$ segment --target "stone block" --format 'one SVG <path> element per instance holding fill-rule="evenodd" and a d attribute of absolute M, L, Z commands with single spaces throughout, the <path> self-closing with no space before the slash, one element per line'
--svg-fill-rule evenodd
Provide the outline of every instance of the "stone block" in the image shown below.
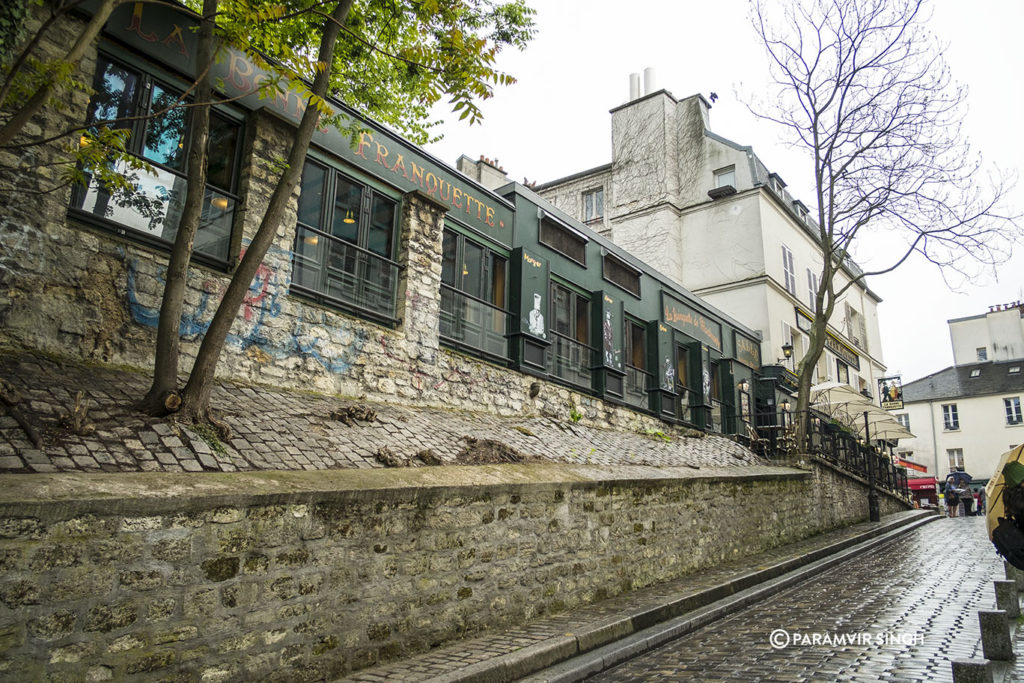
<path fill-rule="evenodd" d="M 86 616 L 84 630 L 88 632 L 108 632 L 131 625 L 138 619 L 138 606 L 132 601 L 123 601 L 110 605 L 99 605 L 90 609 Z"/>
<path fill-rule="evenodd" d="M 1002 610 L 979 610 L 978 615 L 982 640 L 982 645 L 984 657 L 989 660 L 1007 661 L 1013 659 L 1013 651 L 1009 628 L 1009 621 L 1007 613 Z"/>
<path fill-rule="evenodd" d="M 951 660 L 952 674 L 954 683 L 993 683 L 993 678 L 990 661 L 983 659 L 972 659 L 968 660 Z"/>
<path fill-rule="evenodd" d="M 994 584 L 996 609 L 1006 611 L 1008 619 L 1015 619 L 1021 614 L 1018 591 L 1015 581 L 1008 580 L 1004 581 L 996 580 Z"/>

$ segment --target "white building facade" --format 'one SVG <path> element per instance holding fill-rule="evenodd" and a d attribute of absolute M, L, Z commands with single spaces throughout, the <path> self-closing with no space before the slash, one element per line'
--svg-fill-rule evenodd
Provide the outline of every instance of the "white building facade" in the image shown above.
<path fill-rule="evenodd" d="M 664 89 L 638 97 L 612 111 L 612 163 L 538 186 L 537 192 L 564 211 L 581 220 L 656 269 L 762 335 L 761 355 L 767 365 L 776 359 L 790 372 L 805 352 L 822 258 L 815 225 L 805 205 L 789 195 L 780 176 L 769 172 L 750 147 L 738 145 L 709 130 L 709 103 L 698 94 L 678 101 Z M 877 393 L 877 379 L 885 375 L 876 308 L 881 299 L 860 283 L 846 292 L 829 323 L 829 336 L 815 381 L 843 381 L 873 396 Z M 843 286 L 860 271 L 852 263 L 837 276 L 837 286 Z M 793 345 L 793 359 L 783 360 L 782 346 Z"/>
<path fill-rule="evenodd" d="M 1024 327 L 1024 304 L 1015 303 L 991 307 L 988 313 L 948 321 L 956 365 L 903 385 L 904 409 L 895 414 L 916 435 L 915 439 L 901 440 L 897 451 L 901 458 L 926 466 L 929 473 L 942 479 L 951 467 L 962 466 L 977 479 L 986 479 L 992 476 L 1002 454 L 1024 442 L 1024 422 L 1022 414 L 1024 399 L 1024 345 L 1021 340 Z"/>

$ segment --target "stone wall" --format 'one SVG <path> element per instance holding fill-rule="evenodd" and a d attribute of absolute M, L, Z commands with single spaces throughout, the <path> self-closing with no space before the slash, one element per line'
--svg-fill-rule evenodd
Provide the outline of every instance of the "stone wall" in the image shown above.
<path fill-rule="evenodd" d="M 227 342 L 217 373 L 225 378 L 376 400 L 491 411 L 503 415 L 544 414 L 567 418 L 575 406 L 587 425 L 663 429 L 658 420 L 553 384 L 531 400 L 528 389 L 536 379 L 441 347 L 438 341 L 442 210 L 426 197 L 412 192 L 404 197 L 398 234 L 402 269 L 395 326 L 378 325 L 290 294 L 292 250 L 295 237 L 296 197 L 276 231 L 276 239 L 252 283 Z M 117 235 L 81 224 L 68 216 L 69 189 L 38 193 L 57 182 L 54 164 L 65 158 L 64 141 L 30 148 L 22 154 L 0 152 L 0 182 L 15 184 L 17 191 L 0 192 L 0 345 L 141 368 L 151 367 L 167 254 Z M 293 129 L 267 114 L 251 114 L 247 122 L 239 191 L 242 198 L 237 223 L 237 248 L 244 251 L 259 225 L 277 175 L 274 159 L 286 156 Z M 187 372 L 229 280 L 227 273 L 193 264 L 185 300 L 181 370 Z M 47 108 L 26 130 L 25 139 L 40 139 L 51 131 L 72 129 L 86 120 L 88 95 L 78 91 L 59 107 Z M 74 19 L 65 19 L 42 43 L 40 55 L 57 55 L 75 33 Z M 97 58 L 94 50 L 81 61 L 82 80 L 90 83 Z"/>
<path fill-rule="evenodd" d="M 513 465 L 503 466 L 210 475 L 26 475 L 10 479 L 0 498 L 0 679 L 68 681 L 168 677 L 174 680 L 318 680 L 479 632 L 574 607 L 679 576 L 866 518 L 866 497 L 862 486 L 823 467 L 809 472 L 784 468 L 754 467 L 696 471 L 686 468 Z M 899 509 L 894 500 L 882 494 L 883 513 Z"/>

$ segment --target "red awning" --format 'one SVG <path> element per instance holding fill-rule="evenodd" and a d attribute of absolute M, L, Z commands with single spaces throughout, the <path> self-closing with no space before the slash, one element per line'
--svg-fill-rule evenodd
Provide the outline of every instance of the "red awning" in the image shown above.
<path fill-rule="evenodd" d="M 937 483 L 935 479 L 930 477 L 921 477 L 919 478 L 908 478 L 907 481 L 909 490 L 935 489 Z"/>

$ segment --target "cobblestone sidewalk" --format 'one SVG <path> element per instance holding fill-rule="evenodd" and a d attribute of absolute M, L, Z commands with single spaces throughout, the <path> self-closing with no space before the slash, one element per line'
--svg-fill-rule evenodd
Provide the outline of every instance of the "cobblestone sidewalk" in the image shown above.
<path fill-rule="evenodd" d="M 0 378 L 10 382 L 23 397 L 19 408 L 41 433 L 44 447 L 36 449 L 13 417 L 0 413 L 0 473 L 54 472 L 307 470 L 384 467 L 376 456 L 381 446 L 415 466 L 423 463 L 415 455 L 430 449 L 445 465 L 457 462 L 469 439 L 492 439 L 521 454 L 556 462 L 705 467 L 762 465 L 766 463 L 732 440 L 712 435 L 693 437 L 666 428 L 664 436 L 596 429 L 545 417 L 505 418 L 482 413 L 457 412 L 386 404 L 365 404 L 377 414 L 374 421 L 356 421 L 350 426 L 331 417 L 332 411 L 361 405 L 351 400 L 222 382 L 214 389 L 213 404 L 231 429 L 233 437 L 225 444 L 168 420 L 146 417 L 130 407 L 148 388 L 148 378 L 141 373 L 16 353 L 0 354 Z M 95 428 L 85 435 L 71 432 L 62 419 L 75 405 L 78 391 L 89 404 L 87 419 Z"/>

